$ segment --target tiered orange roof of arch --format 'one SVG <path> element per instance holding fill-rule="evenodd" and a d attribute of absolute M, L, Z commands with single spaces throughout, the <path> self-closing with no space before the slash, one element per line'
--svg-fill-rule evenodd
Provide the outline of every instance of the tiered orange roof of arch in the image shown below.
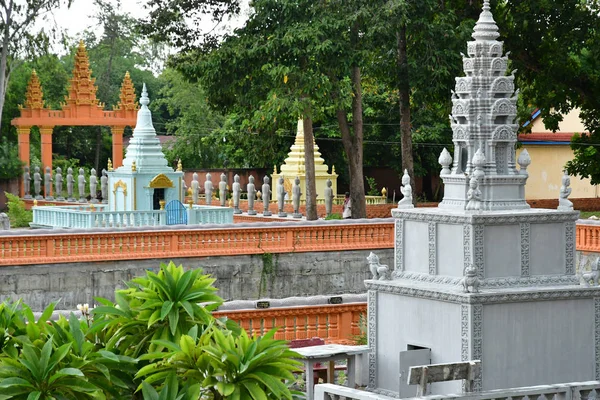
<path fill-rule="evenodd" d="M 41 135 L 42 168 L 52 167 L 52 131 L 55 126 L 109 126 L 112 132 L 113 146 L 113 154 L 112 161 L 115 168 L 122 164 L 123 154 L 123 133 L 126 126 L 135 127 L 138 107 L 136 100 L 135 90 L 128 71 L 125 76 L 121 86 L 119 103 L 110 110 L 105 110 L 104 104 L 100 103 L 96 96 L 97 89 L 90 67 L 89 58 L 84 44 L 81 40 L 76 52 L 74 66 L 68 89 L 68 93 L 59 110 L 53 110 L 45 107 L 43 99 L 43 93 L 39 78 L 34 70 L 28 83 L 24 104 L 20 108 L 20 116 L 12 120 L 11 125 L 16 126 L 19 134 L 19 157 L 25 164 L 29 166 L 29 136 L 31 127 L 35 126 L 39 127 Z"/>

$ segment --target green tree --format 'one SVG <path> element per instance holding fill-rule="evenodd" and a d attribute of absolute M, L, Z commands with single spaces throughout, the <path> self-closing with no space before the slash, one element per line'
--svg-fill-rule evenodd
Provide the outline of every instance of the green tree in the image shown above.
<path fill-rule="evenodd" d="M 524 104 L 539 108 L 547 129 L 555 131 L 564 115 L 574 109 L 581 109 L 580 117 L 589 134 L 575 135 L 571 143 L 576 157 L 566 165 L 570 174 L 591 178 L 593 184 L 599 184 L 600 178 L 597 167 L 600 163 L 600 155 L 597 150 L 600 136 L 600 3 L 595 0 L 568 0 L 557 2 L 546 0 L 534 0 L 525 2 L 514 0 L 498 1 L 493 12 L 510 55 L 513 67 L 518 70 L 516 78 Z M 521 114 L 522 120 L 530 116 Z"/>
<path fill-rule="evenodd" d="M 187 82 L 178 71 L 168 68 L 161 74 L 160 79 L 163 86 L 159 94 L 160 98 L 155 102 L 155 108 L 165 107 L 170 117 L 165 126 L 168 133 L 174 135 L 176 140 L 166 146 L 166 156 L 173 164 L 178 158 L 182 160 L 183 165 L 187 167 L 202 168 L 221 167 L 223 161 L 222 154 L 216 150 L 210 139 L 214 136 L 221 136 L 214 131 L 221 131 L 225 118 L 209 108 L 206 102 L 206 95 L 198 83 Z"/>
<path fill-rule="evenodd" d="M 0 2 L 0 29 L 2 36 L 2 44 L 0 54 L 0 118 L 2 117 L 6 93 L 11 74 L 26 58 L 41 50 L 46 50 L 48 46 L 48 30 L 42 29 L 36 32 L 34 28 L 40 20 L 47 17 L 47 13 L 66 3 L 69 7 L 72 0 L 29 0 L 23 1 L 7 0 Z"/>

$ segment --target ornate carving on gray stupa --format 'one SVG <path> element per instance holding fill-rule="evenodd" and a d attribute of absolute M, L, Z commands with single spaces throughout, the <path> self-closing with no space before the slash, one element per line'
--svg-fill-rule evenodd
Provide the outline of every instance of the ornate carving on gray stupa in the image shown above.
<path fill-rule="evenodd" d="M 31 189 L 31 180 L 30 169 L 28 165 L 24 166 L 23 180 L 24 194 L 24 198 L 27 199 L 31 199 L 32 197 L 30 193 Z"/>
<path fill-rule="evenodd" d="M 471 264 L 465 268 L 464 276 L 461 281 L 461 285 L 465 293 L 479 293 L 479 279 L 477 275 L 477 271 Z"/>
<path fill-rule="evenodd" d="M 272 214 L 269 209 L 271 194 L 270 186 L 269 184 L 270 180 L 268 176 L 264 176 L 263 181 L 262 189 L 263 207 L 264 207 L 263 212 L 263 216 L 271 216 Z"/>
<path fill-rule="evenodd" d="M 232 185 L 232 193 L 234 210 L 234 214 L 242 214 L 242 212 L 239 208 L 239 205 L 241 193 L 241 186 L 239 182 L 240 178 L 238 174 L 237 173 L 234 177 L 234 182 Z"/>
<path fill-rule="evenodd" d="M 254 203 L 256 195 L 256 191 L 254 181 L 254 176 L 250 175 L 248 179 L 249 179 L 249 183 L 247 185 L 248 210 L 248 215 L 256 215 L 256 211 L 254 209 Z"/>
<path fill-rule="evenodd" d="M 197 204 L 198 202 L 199 190 L 199 186 L 198 175 L 195 171 L 192 176 L 191 189 L 191 195 L 193 204 Z"/>
<path fill-rule="evenodd" d="M 454 209 L 464 209 L 467 203 L 466 195 L 469 187 L 470 177 L 474 170 L 473 160 L 476 152 L 480 148 L 486 160 L 482 167 L 485 177 L 478 178 L 483 200 L 482 210 L 529 209 L 523 190 L 528 176 L 519 172 L 515 165 L 515 144 L 517 140 L 517 94 L 514 83 L 514 74 L 506 75 L 508 64 L 508 57 L 503 54 L 503 42 L 498 41 L 499 34 L 497 26 L 490 11 L 489 4 L 485 3 L 484 8 L 471 36 L 476 40 L 467 43 L 467 56 L 463 56 L 463 69 L 466 76 L 456 78 L 456 84 L 452 96 L 452 112 L 450 116 L 455 150 L 451 170 L 447 171 L 447 158 L 444 153 L 440 158 L 443 169 L 441 174 L 444 184 L 444 198 L 439 208 Z"/>
<path fill-rule="evenodd" d="M 564 210 L 529 208 L 525 200 L 525 185 L 531 160 L 525 149 L 516 160 L 516 95 L 513 76 L 506 76 L 507 62 L 490 9 L 489 0 L 485 0 L 463 63 L 466 76 L 457 78 L 453 99 L 452 122 L 454 149 L 453 158 L 445 149 L 439 157 L 445 197 L 439 207 L 396 208 L 391 211 L 395 222 L 394 260 L 392 280 L 381 280 L 372 270 L 373 278 L 365 282 L 368 293 L 369 390 L 399 398 L 414 397 L 414 388 L 397 378 L 412 366 L 474 360 L 481 360 L 481 370 L 468 387 L 457 381 L 430 386 L 431 394 L 477 391 L 579 380 L 600 379 L 600 273 L 597 266 L 579 276 L 576 269 L 576 222 L 580 213 L 569 208 Z M 569 182 L 566 176 L 561 191 L 561 204 L 568 206 Z M 538 369 L 540 360 L 552 368 Z M 518 371 L 513 368 L 515 359 L 520 361 Z"/>
<path fill-rule="evenodd" d="M 90 186 L 90 197 L 91 203 L 98 203 L 97 196 L 97 178 L 96 171 L 93 167 L 90 172 L 89 184 Z"/>
<path fill-rule="evenodd" d="M 590 283 L 594 286 L 599 286 L 600 282 L 600 270 L 599 272 L 600 256 L 595 261 L 591 263 L 591 271 L 582 271 L 583 266 L 580 266 L 580 270 L 579 274 L 580 278 L 580 285 L 585 287 L 589 287 Z"/>
<path fill-rule="evenodd" d="M 570 178 L 566 170 L 563 172 L 562 183 L 559 195 L 559 201 L 558 210 L 563 211 L 573 211 L 573 204 L 568 198 L 572 191 L 570 187 Z"/>
<path fill-rule="evenodd" d="M 34 180 L 34 189 L 35 199 L 40 200 L 44 198 L 40 195 L 41 190 L 41 177 L 40 170 L 39 166 L 35 166 L 34 169 L 33 182 Z"/>
<path fill-rule="evenodd" d="M 74 197 L 73 196 L 73 190 L 75 181 L 74 180 L 73 174 L 73 170 L 70 166 L 67 171 L 67 175 L 66 179 L 67 183 L 67 201 L 72 202 L 76 201 Z"/>
<path fill-rule="evenodd" d="M 210 173 L 206 173 L 206 179 L 204 184 L 206 205 L 211 205 L 212 203 L 213 189 L 212 178 Z"/>
<path fill-rule="evenodd" d="M 389 269 L 387 265 L 380 264 L 379 257 L 375 253 L 371 252 L 367 258 L 366 257 L 369 267 L 369 269 L 372 275 L 372 279 L 377 280 L 389 280 Z"/>
<path fill-rule="evenodd" d="M 287 217 L 287 213 L 285 211 L 284 213 L 285 197 L 286 194 L 284 184 L 284 179 L 283 175 L 280 175 L 278 181 L 276 189 L 277 189 L 278 216 L 281 217 Z"/>
<path fill-rule="evenodd" d="M 79 197 L 79 202 L 84 203 L 86 202 L 85 193 L 85 187 L 86 181 L 84 176 L 84 172 L 83 168 L 79 169 L 78 181 Z"/>
<path fill-rule="evenodd" d="M 410 177 L 407 170 L 405 168 L 404 173 L 402 180 L 402 186 L 400 190 L 404 197 L 398 202 L 398 208 L 404 209 L 407 208 L 414 208 L 413 202 L 412 187 L 410 183 Z"/>
<path fill-rule="evenodd" d="M 302 194 L 300 186 L 300 181 L 299 177 L 296 177 L 292 188 L 292 200 L 294 212 L 293 213 L 293 218 L 302 218 L 302 214 L 299 212 L 300 200 L 301 194 Z"/>
<path fill-rule="evenodd" d="M 54 200 L 53 196 L 52 195 L 52 176 L 51 169 L 49 166 L 45 168 L 44 180 L 45 198 L 47 200 Z"/>
<path fill-rule="evenodd" d="M 62 197 L 63 183 L 62 169 L 59 167 L 56 168 L 55 179 L 55 188 L 56 200 L 60 201 L 64 201 L 65 200 L 63 196 Z"/>
<path fill-rule="evenodd" d="M 326 216 L 330 216 L 332 213 L 333 199 L 333 195 L 332 182 L 329 178 L 326 183 L 325 193 L 324 196 L 325 200 Z"/>
<path fill-rule="evenodd" d="M 220 177 L 221 179 L 219 183 L 219 194 L 221 208 L 226 206 L 227 192 L 227 180 L 226 176 L 223 172 Z"/>

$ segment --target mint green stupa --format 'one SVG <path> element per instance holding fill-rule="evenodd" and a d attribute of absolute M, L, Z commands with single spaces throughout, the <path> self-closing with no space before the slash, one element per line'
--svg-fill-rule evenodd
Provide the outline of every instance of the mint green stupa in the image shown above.
<path fill-rule="evenodd" d="M 173 200 L 182 201 L 182 184 L 183 172 L 175 170 L 169 166 L 152 122 L 152 116 L 148 106 L 150 102 L 145 84 L 144 83 L 140 101 L 141 106 L 138 112 L 136 125 L 132 137 L 126 150 L 126 154 L 121 167 L 108 173 L 109 195 L 109 211 L 147 211 L 160 209 L 162 200 L 167 203 Z"/>

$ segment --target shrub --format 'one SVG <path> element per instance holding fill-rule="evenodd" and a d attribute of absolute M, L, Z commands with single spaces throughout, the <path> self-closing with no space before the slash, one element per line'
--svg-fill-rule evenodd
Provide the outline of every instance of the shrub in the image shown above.
<path fill-rule="evenodd" d="M 196 400 L 201 399 L 293 399 L 298 394 L 289 389 L 295 378 L 292 373 L 300 370 L 299 355 L 290 350 L 286 342 L 274 339 L 275 329 L 260 337 L 250 336 L 234 322 L 214 318 L 210 311 L 223 301 L 214 292 L 213 279 L 198 270 L 186 270 L 171 263 L 161 265 L 158 274 L 151 271 L 129 283 L 127 289 L 116 291 L 116 304 L 104 299 L 96 299 L 104 305 L 94 309 L 90 316 L 85 305 L 81 309 L 83 316 L 80 320 L 72 313 L 69 318 L 62 317 L 57 321 L 49 321 L 55 304 L 48 306 L 37 320 L 29 307 L 19 302 L 13 303 L 6 301 L 0 304 L 0 399 L 116 399 Z"/>
<path fill-rule="evenodd" d="M 325 220 L 337 220 L 342 219 L 342 215 L 338 213 L 332 213 L 331 215 L 327 216 L 326 216 Z"/>
<path fill-rule="evenodd" d="M 33 221 L 32 212 L 25 209 L 25 203 L 19 199 L 19 197 L 9 193 L 5 192 L 8 202 L 7 201 L 8 209 L 8 213 L 7 213 L 11 223 L 11 227 L 29 227 L 29 223 Z"/>

